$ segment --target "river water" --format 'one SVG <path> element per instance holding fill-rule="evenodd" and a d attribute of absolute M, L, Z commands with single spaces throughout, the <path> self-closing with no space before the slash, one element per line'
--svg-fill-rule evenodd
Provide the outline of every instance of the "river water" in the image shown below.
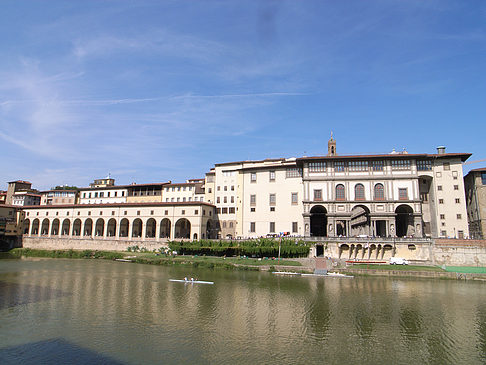
<path fill-rule="evenodd" d="M 283 277 L 268 273 L 239 271 L 205 270 L 144 265 L 98 260 L 25 259 L 21 260 L 0 260 L 0 364 L 235 364 L 486 364 L 486 283 L 441 280 L 417 280 L 373 277 L 345 278 Z M 181 278 L 185 276 L 214 281 L 215 285 L 173 283 L 168 278 Z"/>

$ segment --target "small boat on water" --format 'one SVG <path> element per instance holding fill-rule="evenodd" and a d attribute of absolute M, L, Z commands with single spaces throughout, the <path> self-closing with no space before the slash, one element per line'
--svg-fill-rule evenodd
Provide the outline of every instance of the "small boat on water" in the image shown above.
<path fill-rule="evenodd" d="M 169 281 L 174 282 L 178 282 L 190 284 L 214 284 L 214 282 L 208 281 L 195 280 L 177 279 L 169 279 Z"/>
<path fill-rule="evenodd" d="M 307 273 L 287 272 L 272 272 L 275 273 L 273 274 L 291 276 L 289 275 L 308 277 L 336 277 L 349 278 L 353 278 L 354 276 L 339 273 L 335 272 L 329 272 L 326 274 L 315 274 Z"/>
<path fill-rule="evenodd" d="M 115 259 L 115 261 L 124 262 L 132 262 L 132 260 L 124 259 Z"/>

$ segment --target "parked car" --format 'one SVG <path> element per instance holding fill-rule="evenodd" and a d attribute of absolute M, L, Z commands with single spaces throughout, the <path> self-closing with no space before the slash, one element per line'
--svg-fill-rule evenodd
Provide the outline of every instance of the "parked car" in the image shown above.
<path fill-rule="evenodd" d="M 390 264 L 393 265 L 407 265 L 410 263 L 406 259 L 397 257 L 391 257 L 390 260 Z"/>

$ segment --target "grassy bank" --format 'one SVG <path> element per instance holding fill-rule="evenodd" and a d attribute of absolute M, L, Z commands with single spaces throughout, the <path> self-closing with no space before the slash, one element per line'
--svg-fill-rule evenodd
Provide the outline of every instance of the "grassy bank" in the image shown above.
<path fill-rule="evenodd" d="M 277 260 L 263 259 L 240 258 L 234 257 L 229 258 L 219 257 L 197 256 L 175 256 L 151 253 L 130 253 L 107 251 L 83 250 L 44 250 L 25 248 L 19 248 L 9 251 L 5 258 L 37 257 L 54 258 L 89 259 L 105 259 L 109 260 L 122 259 L 128 259 L 135 263 L 167 266 L 176 265 L 186 266 L 200 268 L 216 268 L 259 271 L 261 266 L 302 266 L 298 261 L 286 260 L 281 260 L 278 263 Z"/>

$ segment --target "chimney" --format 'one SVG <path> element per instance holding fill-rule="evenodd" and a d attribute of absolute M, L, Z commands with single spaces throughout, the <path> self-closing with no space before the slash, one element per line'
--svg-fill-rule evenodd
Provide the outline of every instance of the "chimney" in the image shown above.
<path fill-rule="evenodd" d="M 445 154 L 446 147 L 444 146 L 438 146 L 437 149 L 437 153 L 440 154 Z"/>

